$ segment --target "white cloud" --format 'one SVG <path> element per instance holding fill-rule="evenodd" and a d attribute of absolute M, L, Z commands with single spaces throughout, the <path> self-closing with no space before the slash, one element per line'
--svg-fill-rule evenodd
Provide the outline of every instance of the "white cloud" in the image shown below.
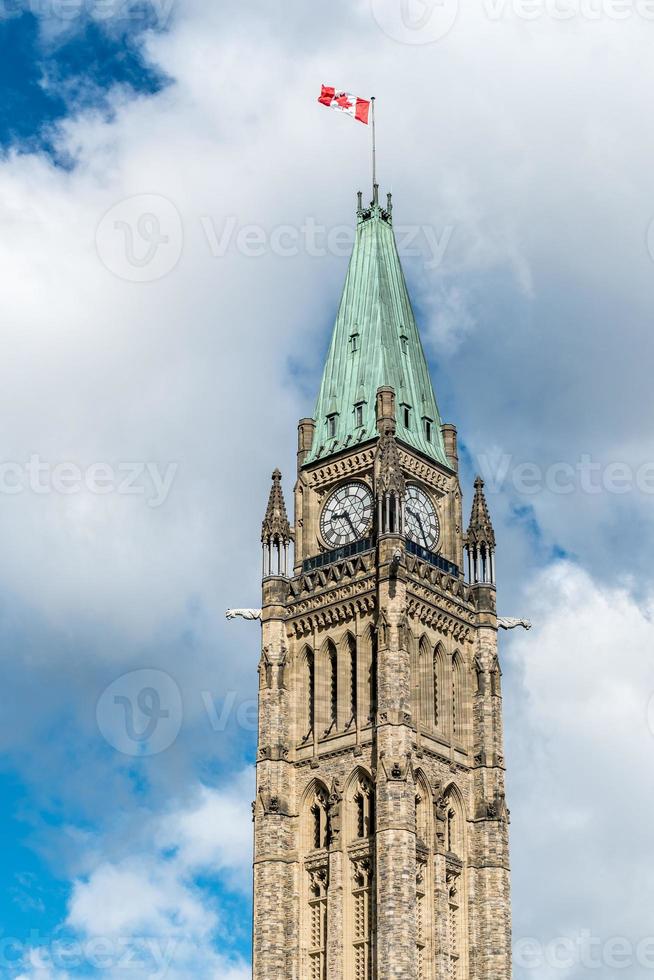
<path fill-rule="evenodd" d="M 647 976 L 645 957 L 636 955 L 638 944 L 653 937 L 650 911 L 654 900 L 654 888 L 649 870 L 653 856 L 646 814 L 654 809 L 654 785 L 649 777 L 654 740 L 647 707 L 654 691 L 653 622 L 654 592 L 638 603 L 627 588 L 607 587 L 571 563 L 563 562 L 542 573 L 529 587 L 525 605 L 534 622 L 534 631 L 512 640 L 508 652 L 511 671 L 522 677 L 525 699 L 519 716 L 514 715 L 519 688 L 512 682 L 504 698 L 509 721 L 508 757 L 513 823 L 513 854 L 516 941 L 535 936 L 552 955 L 552 943 L 558 936 L 579 939 L 587 932 L 595 944 L 587 956 L 595 956 L 597 976 L 614 977 L 616 968 L 599 949 L 619 937 L 625 937 L 633 952 L 628 977 Z M 518 976 L 548 977 L 544 969 L 524 972 Z M 581 965 L 577 960 L 568 971 L 574 977 Z"/>
<path fill-rule="evenodd" d="M 77 935 L 81 948 L 87 951 L 100 940 L 109 944 L 112 958 L 107 966 L 119 975 L 118 951 L 123 947 L 131 949 L 137 967 L 144 972 L 165 969 L 167 976 L 176 977 L 239 978 L 246 967 L 219 949 L 226 935 L 226 924 L 222 922 L 218 894 L 226 888 L 240 887 L 251 874 L 251 824 L 246 818 L 252 793 L 252 773 L 248 770 L 219 790 L 200 786 L 193 799 L 161 815 L 153 816 L 127 854 L 114 863 L 98 856 L 102 850 L 95 847 L 96 864 L 89 873 L 74 882 L 65 925 Z M 212 881 L 220 891 L 213 892 L 197 880 Z"/>

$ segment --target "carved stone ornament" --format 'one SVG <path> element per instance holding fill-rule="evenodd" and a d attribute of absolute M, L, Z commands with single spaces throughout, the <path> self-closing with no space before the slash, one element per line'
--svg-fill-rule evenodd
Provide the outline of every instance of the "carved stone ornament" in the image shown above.
<path fill-rule="evenodd" d="M 498 618 L 498 627 L 505 630 L 512 630 L 521 627 L 527 630 L 532 629 L 532 623 L 528 620 L 520 618 L 500 617 L 502 618 Z"/>
<path fill-rule="evenodd" d="M 376 474 L 376 487 L 378 493 L 389 493 L 393 491 L 402 497 L 405 491 L 405 480 L 401 464 L 399 451 L 394 432 L 394 424 L 387 423 L 377 445 Z"/>
<path fill-rule="evenodd" d="M 241 618 L 245 620 L 252 621 L 261 620 L 262 610 L 249 608 L 245 609 L 239 609 L 231 608 L 226 610 L 226 619 L 231 620 L 237 618 Z"/>
<path fill-rule="evenodd" d="M 329 833 L 330 841 L 333 845 L 339 842 L 342 828 L 342 795 L 340 787 L 340 783 L 338 779 L 334 779 L 330 792 L 327 803 L 329 826 Z"/>

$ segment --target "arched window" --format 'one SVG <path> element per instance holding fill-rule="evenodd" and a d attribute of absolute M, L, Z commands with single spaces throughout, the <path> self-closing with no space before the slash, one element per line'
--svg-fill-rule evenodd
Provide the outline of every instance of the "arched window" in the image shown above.
<path fill-rule="evenodd" d="M 346 815 L 346 842 L 349 870 L 349 885 L 346 896 L 346 941 L 352 951 L 354 967 L 353 977 L 357 980 L 372 980 L 372 938 L 374 927 L 373 839 L 375 827 L 374 785 L 368 774 L 362 770 L 357 770 L 350 778 L 345 796 L 347 806 Z"/>
<path fill-rule="evenodd" d="M 303 665 L 304 669 L 303 688 L 303 708 L 300 713 L 300 715 L 304 714 L 302 737 L 305 742 L 313 737 L 315 729 L 315 656 L 313 650 L 307 647 L 304 652 Z"/>
<path fill-rule="evenodd" d="M 426 778 L 419 770 L 416 775 L 416 936 L 417 958 L 417 980 L 431 980 L 432 974 L 431 964 L 435 954 L 432 948 L 432 935 L 431 924 L 434 912 L 433 865 L 433 847 L 434 843 L 433 824 L 433 800 L 430 788 Z"/>
<path fill-rule="evenodd" d="M 463 688 L 464 684 L 463 663 L 460 655 L 457 650 L 454 654 L 452 660 L 452 737 L 460 742 L 463 740 L 465 731 L 464 706 L 464 693 Z"/>
<path fill-rule="evenodd" d="M 326 980 L 327 926 L 328 856 L 329 837 L 328 820 L 328 790 L 322 783 L 314 782 L 309 785 L 304 798 L 302 831 L 304 870 L 302 943 L 304 971 L 312 980 Z"/>
<path fill-rule="evenodd" d="M 377 642 L 376 635 L 371 633 L 370 636 L 370 649 L 371 653 L 370 657 L 369 680 L 370 722 L 373 723 L 376 716 L 377 708 Z"/>
<path fill-rule="evenodd" d="M 446 874 L 445 887 L 447 898 L 447 941 L 449 976 L 454 980 L 463 980 L 467 975 L 468 945 L 466 890 L 466 867 L 467 861 L 466 842 L 465 810 L 462 798 L 457 788 L 453 785 L 446 791 L 445 800 L 447 817 L 446 832 Z"/>
<path fill-rule="evenodd" d="M 368 839 L 372 837 L 374 833 L 374 792 L 370 781 L 363 777 L 359 782 L 354 795 L 356 838 L 361 839 Z"/>
<path fill-rule="evenodd" d="M 308 902 L 309 920 L 308 952 L 310 980 L 326 980 L 327 918 L 327 882 L 328 878 L 326 867 L 309 870 L 309 898 Z"/>
<path fill-rule="evenodd" d="M 328 822 L 327 818 L 328 806 L 328 794 L 326 788 L 317 784 L 315 789 L 309 797 L 307 802 L 308 816 L 306 822 L 307 851 L 325 849 L 328 845 Z"/>
<path fill-rule="evenodd" d="M 327 649 L 328 679 L 328 699 L 329 707 L 327 732 L 334 731 L 338 728 L 338 661 L 336 647 L 330 642 Z"/>
<path fill-rule="evenodd" d="M 446 662 L 444 649 L 439 642 L 434 651 L 433 662 L 433 678 L 434 690 L 433 699 L 434 725 L 437 730 L 445 730 L 445 725 L 447 696 L 446 685 Z"/>
<path fill-rule="evenodd" d="M 418 648 L 419 694 L 419 710 L 422 727 L 428 729 L 434 725 L 432 702 L 433 698 L 431 652 L 430 643 L 425 635 L 420 640 Z"/>
<path fill-rule="evenodd" d="M 358 676 L 357 647 L 356 642 L 351 633 L 346 634 L 346 652 L 348 664 L 350 688 L 349 693 L 349 716 L 348 727 L 351 725 L 356 725 L 358 714 Z"/>

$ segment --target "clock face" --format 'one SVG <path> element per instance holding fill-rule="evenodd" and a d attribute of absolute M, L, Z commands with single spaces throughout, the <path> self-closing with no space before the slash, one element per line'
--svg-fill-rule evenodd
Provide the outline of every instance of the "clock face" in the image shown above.
<path fill-rule="evenodd" d="M 324 541 L 331 547 L 340 547 L 363 537 L 372 524 L 373 508 L 373 495 L 364 483 L 354 482 L 344 485 L 335 490 L 327 500 L 321 515 L 320 528 Z"/>
<path fill-rule="evenodd" d="M 440 533 L 439 519 L 432 501 L 422 489 L 415 485 L 407 486 L 405 502 L 406 528 L 408 538 L 420 546 L 429 550 L 433 550 L 438 540 Z"/>

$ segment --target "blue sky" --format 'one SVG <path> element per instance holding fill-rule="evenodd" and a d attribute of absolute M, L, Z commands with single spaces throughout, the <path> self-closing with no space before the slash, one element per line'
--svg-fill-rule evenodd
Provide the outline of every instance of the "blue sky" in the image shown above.
<path fill-rule="evenodd" d="M 378 97 L 381 192 L 393 190 L 396 224 L 413 229 L 418 250 L 402 256 L 444 419 L 458 424 L 466 511 L 475 472 L 483 472 L 497 535 L 500 610 L 535 621 L 531 634 L 502 637 L 517 940 L 541 943 L 542 963 L 515 962 L 517 980 L 582 977 L 580 945 L 587 929 L 603 948 L 618 935 L 632 943 L 629 980 L 652 972 L 635 949 L 651 933 L 651 844 L 646 816 L 652 809 L 652 609 L 651 311 L 654 295 L 652 158 L 654 142 L 632 93 L 650 90 L 652 23 L 634 10 L 628 18 L 552 19 L 547 3 L 527 21 L 518 4 L 461 6 L 456 22 L 437 36 L 418 34 L 399 19 L 396 0 L 363 0 L 319 10 L 288 0 L 282 19 L 269 4 L 177 2 L 168 9 L 154 3 L 100 18 L 93 2 L 63 21 L 54 2 L 2 20 L 0 206 L 5 352 L 0 369 L 0 636 L 4 689 L 0 724 L 3 892 L 0 901 L 2 935 L 21 941 L 21 960 L 0 964 L 0 977 L 29 980 L 153 975 L 153 954 L 168 956 L 167 976 L 241 980 L 248 975 L 252 774 L 258 647 L 256 626 L 224 622 L 224 608 L 259 602 L 259 529 L 272 469 L 280 465 L 290 502 L 297 419 L 310 413 L 348 261 L 335 236 L 352 225 L 356 191 L 369 183 L 368 132 L 315 105 L 321 82 Z M 108 705 L 144 683 L 175 707 L 135 751 Z M 61 940 L 83 945 L 81 962 L 46 963 Z M 128 972 L 117 962 L 120 942 L 140 957 L 141 970 Z M 568 965 L 549 962 L 561 937 L 577 950 Z M 96 939 L 111 944 L 110 960 L 98 964 L 88 949 Z M 592 975 L 613 978 L 617 969 L 605 953 Z M 308 225 L 322 229 L 318 255 L 308 240 Z M 141 725 L 158 712 L 157 699 L 145 701 Z M 296 244 L 288 251 L 274 244 L 280 229 Z"/>
<path fill-rule="evenodd" d="M 45 39 L 39 19 L 28 10 L 21 15 L 0 21 L 0 30 L 4 55 L 0 67 L 0 82 L 3 92 L 3 101 L 0 113 L 0 144 L 2 148 L 53 152 L 49 132 L 52 126 L 80 108 L 107 110 L 106 95 L 114 86 L 121 85 L 136 93 L 150 94 L 159 91 L 166 80 L 143 56 L 140 35 L 127 24 L 120 30 L 108 32 L 92 20 L 87 19 L 62 35 Z"/>

